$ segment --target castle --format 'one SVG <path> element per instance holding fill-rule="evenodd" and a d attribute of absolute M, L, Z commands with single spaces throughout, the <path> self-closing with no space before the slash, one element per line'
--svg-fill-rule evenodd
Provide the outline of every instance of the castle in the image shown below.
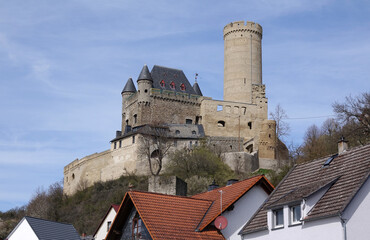
<path fill-rule="evenodd" d="M 122 126 L 111 143 L 110 149 L 78 159 L 64 167 L 64 193 L 72 194 L 81 187 L 89 186 L 98 181 L 105 181 L 119 178 L 122 174 L 133 173 L 141 175 L 149 175 L 148 159 L 144 158 L 140 153 L 143 143 L 144 133 L 143 129 L 156 125 L 166 126 L 166 136 L 172 143 L 168 150 L 188 148 L 198 144 L 200 140 L 206 138 L 214 146 L 220 146 L 223 153 L 223 159 L 230 167 L 235 169 L 241 162 L 245 171 L 252 171 L 260 167 L 265 168 L 276 168 L 275 150 L 276 146 L 275 121 L 268 119 L 268 101 L 265 95 L 265 86 L 262 82 L 262 59 L 261 50 L 262 28 L 258 23 L 241 21 L 231 23 L 225 26 L 223 31 L 224 43 L 224 100 L 214 100 L 203 95 L 197 82 L 191 85 L 182 70 L 154 65 L 150 72 L 146 64 L 142 69 L 137 80 L 137 90 L 132 79 L 128 79 L 121 93 L 122 97 Z M 151 145 L 150 149 L 152 156 L 158 153 L 158 149 Z"/>

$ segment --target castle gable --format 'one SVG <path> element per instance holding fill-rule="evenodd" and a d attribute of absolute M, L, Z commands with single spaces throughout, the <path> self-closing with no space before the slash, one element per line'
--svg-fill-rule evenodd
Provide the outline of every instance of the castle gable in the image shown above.
<path fill-rule="evenodd" d="M 186 77 L 183 71 L 181 70 L 154 65 L 153 70 L 152 68 L 151 74 L 153 81 L 153 88 L 161 89 L 183 93 L 198 95 L 194 90 L 193 88 Z"/>

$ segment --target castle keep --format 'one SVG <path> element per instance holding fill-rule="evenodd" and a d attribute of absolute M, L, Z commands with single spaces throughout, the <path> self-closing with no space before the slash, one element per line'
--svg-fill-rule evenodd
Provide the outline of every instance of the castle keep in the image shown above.
<path fill-rule="evenodd" d="M 140 153 L 143 143 L 145 129 L 154 125 L 164 126 L 166 130 L 166 136 L 172 144 L 168 150 L 188 148 L 198 144 L 200 140 L 206 138 L 209 143 L 222 149 L 224 161 L 232 168 L 236 168 L 235 158 L 241 160 L 246 171 L 252 171 L 259 167 L 268 168 L 275 168 L 275 148 L 276 144 L 275 127 L 275 121 L 268 119 L 268 103 L 265 93 L 265 86 L 262 82 L 261 42 L 262 38 L 262 28 L 258 23 L 238 21 L 226 25 L 223 32 L 224 40 L 224 100 L 216 100 L 202 95 L 200 87 L 196 81 L 192 86 L 182 70 L 154 65 L 150 72 L 145 64 L 137 79 L 137 89 L 131 77 L 126 83 L 121 93 L 122 97 L 122 124 L 114 139 L 112 139 L 110 149 L 100 153 L 96 153 L 74 161 L 64 167 L 64 193 L 73 194 L 77 189 L 89 186 L 98 181 L 105 181 L 119 178 L 122 174 L 133 173 L 141 175 L 149 175 L 148 159 L 142 157 Z M 150 149 L 153 156 L 159 151 L 153 145 Z M 165 156 L 164 164 L 168 161 Z"/>

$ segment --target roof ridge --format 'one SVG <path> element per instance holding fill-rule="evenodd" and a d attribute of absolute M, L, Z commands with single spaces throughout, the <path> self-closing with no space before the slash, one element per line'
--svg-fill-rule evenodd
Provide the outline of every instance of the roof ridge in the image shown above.
<path fill-rule="evenodd" d="M 30 218 L 38 220 L 50 222 L 55 223 L 68 225 L 72 225 L 72 226 L 74 225 L 70 223 L 60 222 L 54 221 L 40 218 L 29 216 L 25 216 L 23 217 L 27 219 Z"/>
<path fill-rule="evenodd" d="M 152 192 L 140 190 L 133 190 L 130 192 L 134 192 L 148 194 L 159 195 L 171 197 L 178 198 L 189 199 L 200 200 L 204 201 L 213 202 L 212 200 L 203 199 L 193 198 L 192 196 L 188 197 L 190 196 L 184 196 L 176 195 L 166 194 L 162 193 Z"/>
<path fill-rule="evenodd" d="M 175 70 L 183 72 L 183 70 L 175 68 L 172 68 L 160 65 L 154 65 L 152 69 L 152 71 L 154 67 L 159 67 L 168 69 Z"/>

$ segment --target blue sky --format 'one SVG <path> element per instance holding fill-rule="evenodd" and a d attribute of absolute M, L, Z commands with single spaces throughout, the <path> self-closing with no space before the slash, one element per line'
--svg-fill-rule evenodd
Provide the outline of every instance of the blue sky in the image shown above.
<path fill-rule="evenodd" d="M 121 90 L 129 77 L 136 79 L 143 65 L 148 64 L 150 69 L 154 64 L 183 69 L 189 80 L 193 83 L 195 73 L 199 73 L 198 81 L 204 95 L 217 99 L 223 99 L 223 27 L 232 21 L 249 20 L 260 23 L 264 28 L 263 45 L 263 81 L 266 85 L 270 111 L 280 103 L 290 118 L 291 134 L 286 139 L 287 143 L 301 144 L 306 128 L 315 123 L 319 125 L 326 119 L 313 117 L 333 115 L 331 104 L 335 101 L 343 101 L 345 96 L 354 95 L 370 90 L 370 5 L 369 1 L 295 0 L 269 1 L 265 0 L 253 1 L 168 1 L 164 0 L 148 1 L 88 0 L 60 1 L 38 0 L 28 1 L 0 0 L 0 182 L 0 212 L 27 203 L 37 188 L 45 188 L 63 178 L 63 167 L 74 159 L 109 148 L 109 142 L 120 127 Z"/>

